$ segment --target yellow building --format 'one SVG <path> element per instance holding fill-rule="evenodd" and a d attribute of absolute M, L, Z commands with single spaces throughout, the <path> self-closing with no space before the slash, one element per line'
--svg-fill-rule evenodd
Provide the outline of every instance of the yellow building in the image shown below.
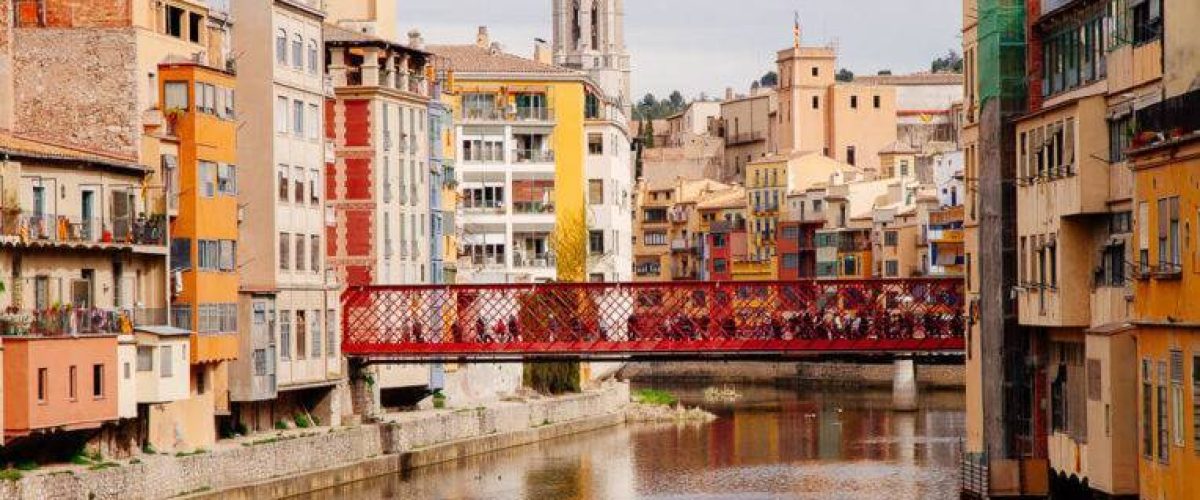
<path fill-rule="evenodd" d="M 473 45 L 433 45 L 427 49 L 446 62 L 453 75 L 449 99 L 454 115 L 454 150 L 461 203 L 459 224 L 462 229 L 457 270 L 458 282 L 585 281 L 588 252 L 588 223 L 586 209 L 585 152 L 584 115 L 588 84 L 584 73 L 502 52 L 490 40 L 484 28 Z"/>
<path fill-rule="evenodd" d="M 229 414 L 228 362 L 237 358 L 239 348 L 237 336 L 238 268 L 237 249 L 239 216 L 236 150 L 237 119 L 234 109 L 235 76 L 227 72 L 191 62 L 162 63 L 159 67 L 161 91 L 160 100 L 167 125 L 163 148 L 171 194 L 171 262 L 173 291 L 171 315 L 172 326 L 192 331 L 188 352 L 191 365 L 191 399 L 175 403 L 176 417 L 187 430 L 206 436 L 194 441 L 196 446 L 209 446 L 216 437 L 213 414 Z M 174 440 L 174 430 L 164 430 L 163 441 Z M 151 442 L 156 427 L 151 423 Z"/>
<path fill-rule="evenodd" d="M 705 272 L 702 254 L 704 234 L 703 226 L 704 222 L 697 209 L 698 203 L 710 196 L 730 190 L 731 186 L 708 179 L 689 180 L 678 179 L 671 181 L 640 182 L 636 193 L 634 231 L 634 281 L 692 280 L 701 278 Z"/>
<path fill-rule="evenodd" d="M 1142 498 L 1188 498 L 1200 489 L 1200 408 L 1200 312 L 1192 298 L 1200 295 L 1200 251 L 1191 231 L 1200 225 L 1200 192 L 1193 180 L 1200 166 L 1200 130 L 1200 91 L 1191 91 L 1138 112 L 1141 140 L 1162 133 L 1166 140 L 1146 145 L 1136 137 L 1130 155 L 1136 178 L 1136 206 L 1135 239 L 1137 270 L 1135 274 L 1134 317 L 1136 344 L 1136 366 L 1137 400 L 1124 403 L 1137 411 L 1139 492 Z"/>

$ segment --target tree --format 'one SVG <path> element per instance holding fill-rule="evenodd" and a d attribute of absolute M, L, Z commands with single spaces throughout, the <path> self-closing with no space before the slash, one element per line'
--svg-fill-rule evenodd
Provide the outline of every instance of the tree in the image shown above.
<path fill-rule="evenodd" d="M 668 114 L 673 114 L 673 113 L 683 109 L 686 103 L 681 93 L 677 90 L 672 92 L 669 96 L 669 106 L 672 111 Z"/>
<path fill-rule="evenodd" d="M 645 147 L 649 149 L 655 147 L 654 134 L 653 120 L 648 118 L 645 120 L 646 126 L 644 129 L 644 135 L 643 140 Z"/>
<path fill-rule="evenodd" d="M 773 71 L 769 71 L 760 78 L 759 83 L 764 87 L 773 87 L 777 86 L 778 82 L 778 76 L 777 72 L 772 70 Z"/>
<path fill-rule="evenodd" d="M 963 70 L 963 61 L 960 55 L 955 50 L 950 49 L 946 55 L 942 57 L 936 58 L 931 62 L 931 71 L 935 73 L 943 72 L 956 73 L 961 73 Z"/>
<path fill-rule="evenodd" d="M 835 80 L 841 82 L 849 82 L 853 81 L 854 77 L 854 73 L 846 68 L 842 68 L 835 74 Z"/>

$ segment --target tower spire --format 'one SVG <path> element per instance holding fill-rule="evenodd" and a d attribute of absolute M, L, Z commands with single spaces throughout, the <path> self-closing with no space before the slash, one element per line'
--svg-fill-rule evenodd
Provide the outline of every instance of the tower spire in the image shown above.
<path fill-rule="evenodd" d="M 794 11 L 794 24 L 793 28 L 794 48 L 800 48 L 800 33 L 801 35 L 800 27 L 798 11 Z"/>

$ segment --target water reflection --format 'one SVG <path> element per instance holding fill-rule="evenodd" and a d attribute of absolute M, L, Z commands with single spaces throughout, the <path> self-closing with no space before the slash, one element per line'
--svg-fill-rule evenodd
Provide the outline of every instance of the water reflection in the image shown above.
<path fill-rule="evenodd" d="M 731 404 L 703 403 L 703 387 L 670 387 L 686 404 L 702 404 L 721 417 L 711 424 L 623 426 L 549 442 L 539 443 L 309 494 L 312 499 L 355 498 L 535 499 L 648 498 L 957 498 L 957 448 L 964 431 L 961 393 L 923 394 L 920 412 L 900 413 L 889 411 L 890 392 L 824 391 L 762 387 L 738 387 L 743 397 Z"/>

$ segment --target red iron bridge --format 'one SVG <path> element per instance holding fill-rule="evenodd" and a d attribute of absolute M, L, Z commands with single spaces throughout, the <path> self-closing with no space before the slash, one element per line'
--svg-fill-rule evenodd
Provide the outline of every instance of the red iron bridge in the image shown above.
<path fill-rule="evenodd" d="M 780 357 L 816 354 L 886 354 L 961 353 L 964 347 L 963 279 L 944 278 L 902 279 L 702 282 L 570 283 L 386 286 L 351 286 L 342 294 L 344 354 L 369 360 L 438 361 L 489 361 L 547 359 L 603 360 L 607 359 Z"/>

